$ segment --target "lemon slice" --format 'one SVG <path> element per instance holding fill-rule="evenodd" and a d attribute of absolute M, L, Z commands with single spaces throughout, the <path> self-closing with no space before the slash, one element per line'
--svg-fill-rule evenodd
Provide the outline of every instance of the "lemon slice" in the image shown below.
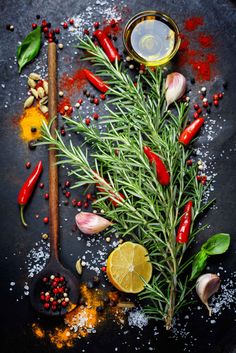
<path fill-rule="evenodd" d="M 128 241 L 118 246 L 109 256 L 107 262 L 107 274 L 110 281 L 116 288 L 123 292 L 130 293 L 137 293 L 141 292 L 144 288 L 145 282 L 149 282 L 151 278 L 152 274 L 152 265 L 149 261 L 149 257 L 147 251 L 142 245 L 134 243 Z"/>

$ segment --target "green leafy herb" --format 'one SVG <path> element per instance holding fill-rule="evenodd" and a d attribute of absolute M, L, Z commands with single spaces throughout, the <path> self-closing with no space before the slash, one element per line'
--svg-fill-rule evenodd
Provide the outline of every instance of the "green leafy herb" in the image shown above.
<path fill-rule="evenodd" d="M 204 243 L 202 247 L 208 255 L 216 255 L 224 253 L 228 248 L 230 244 L 230 235 L 225 233 L 214 234 L 211 238 L 208 239 L 206 243 Z"/>
<path fill-rule="evenodd" d="M 22 68 L 28 63 L 34 59 L 38 54 L 40 49 L 41 43 L 41 28 L 39 25 L 38 27 L 27 35 L 23 41 L 21 45 L 20 44 L 17 50 L 17 57 L 19 68 L 19 72 L 21 72 Z"/>
<path fill-rule="evenodd" d="M 222 254 L 227 251 L 228 248 L 230 244 L 230 235 L 225 233 L 220 233 L 214 235 L 210 238 L 202 245 L 201 249 L 195 256 L 193 260 L 192 267 L 191 280 L 195 278 L 202 272 L 206 265 L 207 259 L 209 256 Z"/>
<path fill-rule="evenodd" d="M 208 256 L 204 250 L 202 248 L 195 256 L 193 261 L 192 266 L 191 280 L 197 277 L 203 270 L 205 268 Z"/>

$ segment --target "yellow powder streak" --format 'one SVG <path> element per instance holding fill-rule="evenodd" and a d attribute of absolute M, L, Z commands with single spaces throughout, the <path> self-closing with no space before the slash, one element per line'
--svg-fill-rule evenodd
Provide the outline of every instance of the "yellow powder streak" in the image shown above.
<path fill-rule="evenodd" d="M 35 140 L 40 138 L 41 136 L 41 129 L 43 121 L 47 122 L 47 120 L 44 115 L 41 111 L 38 106 L 32 106 L 24 110 L 24 114 L 20 117 L 19 124 L 21 131 L 20 136 L 25 142 L 29 142 L 31 140 Z M 30 128 L 34 127 L 38 130 L 36 132 L 32 132 Z"/>

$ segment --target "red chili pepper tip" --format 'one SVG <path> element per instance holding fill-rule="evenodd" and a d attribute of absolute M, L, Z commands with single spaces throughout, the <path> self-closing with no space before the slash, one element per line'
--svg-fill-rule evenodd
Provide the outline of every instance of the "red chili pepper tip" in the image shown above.
<path fill-rule="evenodd" d="M 188 202 L 187 202 L 184 208 L 184 211 L 182 216 L 180 222 L 177 233 L 176 240 L 177 243 L 187 243 L 189 238 L 192 220 L 192 209 L 193 203 L 194 202 L 190 201 Z"/>

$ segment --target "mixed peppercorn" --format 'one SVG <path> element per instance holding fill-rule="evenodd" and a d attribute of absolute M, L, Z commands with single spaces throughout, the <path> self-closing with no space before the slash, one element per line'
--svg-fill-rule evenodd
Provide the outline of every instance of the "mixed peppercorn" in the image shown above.
<path fill-rule="evenodd" d="M 70 300 L 69 297 L 69 289 L 67 286 L 64 276 L 60 276 L 60 274 L 55 275 L 51 274 L 50 276 L 42 278 L 42 281 L 45 287 L 45 290 L 41 291 L 40 296 L 40 300 L 42 303 L 43 308 L 48 311 L 48 310 L 52 310 L 54 312 L 59 311 L 68 306 Z"/>

